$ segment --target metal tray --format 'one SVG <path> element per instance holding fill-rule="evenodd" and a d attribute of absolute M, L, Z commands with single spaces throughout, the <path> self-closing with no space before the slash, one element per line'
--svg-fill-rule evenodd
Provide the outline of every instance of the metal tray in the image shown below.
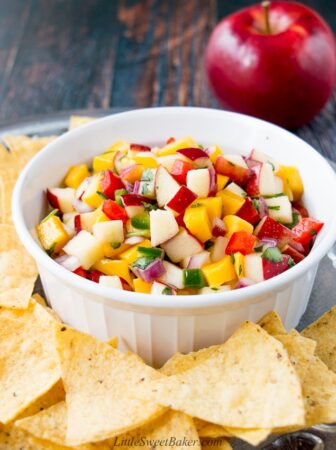
<path fill-rule="evenodd" d="M 34 117 L 23 120 L 12 121 L 8 122 L 0 122 L 0 135 L 9 134 L 25 134 L 31 136 L 59 135 L 68 130 L 69 117 L 74 114 L 83 116 L 102 117 L 111 114 L 126 111 L 128 108 L 112 108 L 103 110 L 99 109 L 77 110 L 61 112 L 48 115 Z M 297 328 L 300 330 L 315 320 L 336 303 L 336 276 L 332 260 L 336 266 L 336 249 L 335 252 L 331 251 L 329 257 L 325 257 L 320 264 L 308 307 Z M 328 426 L 320 426 L 305 432 L 301 432 L 281 437 L 281 440 L 272 437 L 265 443 L 259 446 L 257 449 L 272 450 L 292 450 L 296 449 L 307 450 L 336 450 L 336 427 Z M 246 444 L 233 440 L 233 448 L 236 450 L 250 450 L 256 448 Z M 39 281 L 36 286 L 36 291 L 41 292 L 41 286 Z M 336 171 L 336 163 L 329 161 L 334 168 Z"/>

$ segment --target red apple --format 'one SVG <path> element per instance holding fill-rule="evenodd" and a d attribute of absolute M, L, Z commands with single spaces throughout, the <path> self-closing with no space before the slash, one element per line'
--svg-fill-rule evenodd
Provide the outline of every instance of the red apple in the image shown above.
<path fill-rule="evenodd" d="M 316 12 L 302 4 L 295 2 L 275 1 L 254 5 L 230 15 L 220 22 L 211 35 L 206 52 L 206 67 L 210 84 L 214 92 L 223 103 L 231 109 L 265 119 L 290 129 L 296 128 L 310 121 L 323 107 L 331 94 L 334 84 L 336 72 L 336 57 L 334 35 L 326 23 Z"/>

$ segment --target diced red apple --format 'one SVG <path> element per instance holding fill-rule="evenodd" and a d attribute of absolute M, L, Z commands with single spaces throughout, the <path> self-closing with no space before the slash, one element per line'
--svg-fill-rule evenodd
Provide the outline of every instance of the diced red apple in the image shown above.
<path fill-rule="evenodd" d="M 282 260 L 283 261 L 278 262 L 274 262 L 269 260 L 265 258 L 262 258 L 264 280 L 267 280 L 282 273 L 288 269 L 290 267 L 289 264 L 290 257 L 287 255 L 283 255 Z M 245 271 L 246 273 L 246 269 L 245 267 Z"/>
<path fill-rule="evenodd" d="M 274 219 L 283 223 L 292 223 L 293 219 L 292 214 L 292 207 L 290 202 L 288 196 L 284 195 L 283 196 L 279 196 L 265 199 L 268 209 L 269 215 Z"/>
<path fill-rule="evenodd" d="M 75 198 L 75 189 L 71 188 L 53 188 L 47 190 L 47 198 L 50 205 L 54 208 L 59 209 L 63 213 L 68 213 L 74 211 L 74 206 L 73 206 Z"/>
<path fill-rule="evenodd" d="M 191 148 L 186 148 L 178 150 L 177 153 L 178 153 L 184 156 L 189 160 L 195 163 L 198 167 L 202 167 L 206 166 L 209 162 L 209 157 L 207 153 L 201 149 L 200 148 L 196 148 L 190 147 Z"/>
<path fill-rule="evenodd" d="M 260 194 L 259 188 L 260 176 L 262 168 L 262 163 L 256 162 L 252 162 L 254 163 L 250 165 L 251 176 L 247 183 L 246 187 L 246 191 L 249 196 L 256 196 Z"/>
<path fill-rule="evenodd" d="M 203 266 L 211 263 L 210 253 L 208 251 L 204 250 L 196 255 L 192 255 L 189 260 L 186 268 L 191 269 L 195 269 L 203 267 Z"/>
<path fill-rule="evenodd" d="M 151 244 L 153 247 L 162 244 L 167 241 L 173 237 L 177 234 L 179 230 L 178 225 L 176 221 L 172 212 L 171 211 L 155 210 L 151 210 L 150 213 L 150 222 Z"/>
<path fill-rule="evenodd" d="M 218 217 L 216 217 L 213 219 L 212 228 L 212 234 L 214 237 L 225 236 L 226 232 L 227 231 L 224 223 L 223 220 Z"/>
<path fill-rule="evenodd" d="M 235 165 L 237 165 L 243 168 L 248 168 L 248 167 L 244 159 L 241 155 L 235 154 L 225 154 L 225 158 L 230 162 Z"/>
<path fill-rule="evenodd" d="M 141 144 L 131 143 L 130 145 L 130 149 L 131 151 L 140 152 L 150 152 L 151 150 L 152 149 L 148 146 L 143 145 Z"/>
<path fill-rule="evenodd" d="M 228 243 L 228 239 L 225 237 L 219 236 L 215 241 L 213 246 L 210 249 L 211 258 L 212 262 L 216 262 L 224 258 L 226 254 L 225 251 Z"/>
<path fill-rule="evenodd" d="M 62 218 L 64 225 L 74 230 L 75 230 L 75 219 L 78 214 L 77 212 L 71 212 L 63 214 L 63 218 Z"/>
<path fill-rule="evenodd" d="M 239 185 L 244 186 L 248 181 L 250 177 L 251 173 L 249 168 L 247 168 L 245 161 L 243 166 L 239 159 L 240 164 L 235 163 L 227 159 L 223 156 L 218 156 L 215 162 L 215 168 L 218 173 L 229 177 L 233 181 Z"/>
<path fill-rule="evenodd" d="M 103 243 L 120 243 L 124 241 L 124 233 L 123 224 L 122 220 L 113 220 L 109 221 L 99 222 L 93 225 L 93 234 L 97 239 L 99 241 Z"/>
<path fill-rule="evenodd" d="M 82 230 L 65 245 L 63 249 L 65 253 L 72 256 L 76 256 L 79 260 L 82 268 L 83 267 L 86 271 L 104 256 L 103 246 L 93 235 L 86 231 Z"/>
<path fill-rule="evenodd" d="M 272 164 L 268 163 L 263 163 L 261 169 L 259 179 L 259 191 L 260 195 L 265 196 L 276 195 L 284 191 L 283 190 L 282 180 L 274 175 Z"/>
<path fill-rule="evenodd" d="M 178 161 L 187 162 L 189 165 L 188 159 L 183 156 L 183 155 L 176 153 L 171 155 L 163 156 L 157 158 L 158 162 L 158 164 L 162 166 L 170 172 L 171 172 L 172 169 L 176 161 L 180 160 Z M 193 166 L 190 167 L 193 168 Z"/>
<path fill-rule="evenodd" d="M 167 204 L 166 206 L 168 207 L 177 213 L 180 214 L 185 211 L 185 210 L 197 197 L 197 195 L 185 186 L 181 186 L 180 188 L 174 196 Z"/>
<path fill-rule="evenodd" d="M 196 197 L 204 198 L 208 197 L 210 190 L 210 171 L 206 168 L 201 169 L 193 170 L 188 171 L 187 176 L 187 187 L 193 192 L 198 196 Z"/>
<path fill-rule="evenodd" d="M 234 182 L 232 182 L 228 185 L 227 185 L 225 189 L 241 197 L 246 198 L 247 195 L 245 191 L 239 186 Z"/>
<path fill-rule="evenodd" d="M 257 283 L 262 281 L 264 280 L 263 261 L 263 260 L 259 254 L 249 254 L 244 257 L 244 261 L 245 277 L 254 281 Z"/>
<path fill-rule="evenodd" d="M 177 235 L 168 241 L 161 245 L 164 250 L 171 261 L 176 263 L 182 261 L 183 259 L 202 252 L 203 248 L 202 244 L 193 236 L 186 231 L 185 229 L 181 228 Z"/>
<path fill-rule="evenodd" d="M 155 184 L 155 192 L 158 205 L 161 207 L 165 206 L 175 195 L 179 191 L 180 186 L 164 167 L 159 166 L 156 173 Z"/>
<path fill-rule="evenodd" d="M 120 277 L 116 276 L 107 276 L 103 275 L 99 277 L 99 284 L 104 285 L 102 286 L 111 287 L 117 289 L 123 290 L 123 285 L 121 280 Z"/>
<path fill-rule="evenodd" d="M 272 167 L 275 172 L 277 171 L 279 167 L 279 163 L 274 159 L 268 155 L 262 152 L 255 149 L 253 149 L 250 154 L 249 159 L 263 163 L 270 163 Z"/>
<path fill-rule="evenodd" d="M 184 287 L 183 278 L 183 270 L 174 264 L 172 264 L 166 261 L 162 261 L 165 269 L 165 273 L 159 278 L 159 281 L 173 287 L 177 289 L 181 289 Z"/>
<path fill-rule="evenodd" d="M 144 208 L 143 202 L 145 202 L 146 198 L 139 195 L 133 194 L 125 194 L 120 197 L 125 210 L 128 217 L 131 218 L 139 214 L 143 213 L 145 209 Z"/>
<path fill-rule="evenodd" d="M 251 199 L 247 198 L 244 204 L 236 214 L 239 217 L 252 224 L 253 225 L 259 221 L 260 220 L 260 216 L 258 211 L 255 207 Z"/>

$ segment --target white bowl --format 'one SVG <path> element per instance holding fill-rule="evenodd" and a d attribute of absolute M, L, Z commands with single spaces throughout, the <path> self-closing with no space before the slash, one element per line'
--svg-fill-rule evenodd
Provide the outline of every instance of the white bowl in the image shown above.
<path fill-rule="evenodd" d="M 74 327 L 105 340 L 118 334 L 124 344 L 144 358 L 148 363 L 159 365 L 177 351 L 186 352 L 223 341 L 241 322 L 248 319 L 256 321 L 264 314 L 273 309 L 281 315 L 287 328 L 295 327 L 306 308 L 319 261 L 328 251 L 336 239 L 336 177 L 329 165 L 312 147 L 292 134 L 276 126 L 254 118 L 229 112 L 199 108 L 186 108 L 173 107 L 138 110 L 117 114 L 101 119 L 63 135 L 40 152 L 26 167 L 18 180 L 13 197 L 13 217 L 17 232 L 24 245 L 36 260 L 45 292 L 51 305 L 64 321 Z M 206 145 L 218 143 L 225 152 L 246 154 L 254 147 L 271 155 L 282 163 L 299 167 L 305 186 L 304 202 L 313 217 L 322 220 L 325 224 L 309 256 L 303 261 L 286 272 L 272 279 L 243 289 L 201 296 L 153 296 L 108 288 L 74 275 L 55 262 L 43 251 L 38 243 L 33 230 L 46 212 L 45 188 L 58 185 L 69 166 L 90 160 L 95 155 L 105 150 L 113 141 L 120 139 L 152 145 L 161 144 L 169 136 L 182 137 L 190 134 L 199 142 Z"/>

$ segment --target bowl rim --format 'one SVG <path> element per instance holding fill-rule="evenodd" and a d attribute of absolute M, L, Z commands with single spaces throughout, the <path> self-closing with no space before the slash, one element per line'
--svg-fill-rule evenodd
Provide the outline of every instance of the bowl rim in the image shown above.
<path fill-rule="evenodd" d="M 111 301 L 125 305 L 145 308 L 170 309 L 194 308 L 199 309 L 234 304 L 265 295 L 269 292 L 283 289 L 289 284 L 300 277 L 310 269 L 317 265 L 330 249 L 336 240 L 336 216 L 332 219 L 329 232 L 320 241 L 318 246 L 301 262 L 287 271 L 268 280 L 240 289 L 206 294 L 181 295 L 171 296 L 146 294 L 106 287 L 80 277 L 64 268 L 47 255 L 34 238 L 26 225 L 20 205 L 21 194 L 27 177 L 32 167 L 39 164 L 40 159 L 44 154 L 66 142 L 70 133 L 73 136 L 85 134 L 89 130 L 93 130 L 103 122 L 108 122 L 114 118 L 122 116 L 128 117 L 139 115 L 163 114 L 167 112 L 182 111 L 189 113 L 205 112 L 211 114 L 220 114 L 230 116 L 247 121 L 258 123 L 277 129 L 283 133 L 289 134 L 294 141 L 298 141 L 305 144 L 307 151 L 311 151 L 319 158 L 322 169 L 335 179 L 335 189 L 336 187 L 336 175 L 323 156 L 318 153 L 314 148 L 300 138 L 286 130 L 274 124 L 248 115 L 212 108 L 171 106 L 173 107 L 159 107 L 136 109 L 109 115 L 82 126 L 73 130 L 69 130 L 47 145 L 28 163 L 21 173 L 16 183 L 12 198 L 12 213 L 14 225 L 21 241 L 28 251 L 34 258 L 38 265 L 42 266 L 61 281 L 74 288 Z"/>

